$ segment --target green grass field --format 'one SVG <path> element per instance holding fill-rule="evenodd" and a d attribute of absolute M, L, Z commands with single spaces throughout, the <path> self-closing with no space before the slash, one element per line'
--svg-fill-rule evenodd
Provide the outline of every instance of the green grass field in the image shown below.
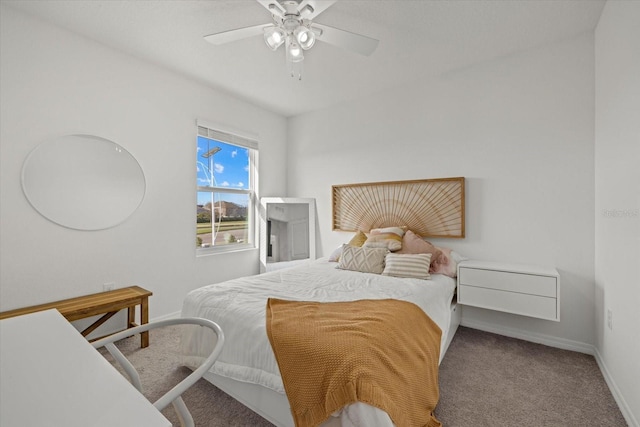
<path fill-rule="evenodd" d="M 232 230 L 246 229 L 248 225 L 247 221 L 227 221 L 220 223 L 219 228 L 217 223 L 215 224 L 216 230 L 222 232 Z M 212 228 L 211 224 L 203 223 L 197 223 L 197 234 L 204 234 L 212 232 Z"/>

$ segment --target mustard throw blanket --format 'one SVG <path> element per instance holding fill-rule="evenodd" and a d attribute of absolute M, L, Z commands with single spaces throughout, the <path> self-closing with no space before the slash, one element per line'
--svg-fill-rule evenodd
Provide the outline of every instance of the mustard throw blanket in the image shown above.
<path fill-rule="evenodd" d="M 418 306 L 409 302 L 390 299 L 324 303 L 280 300 L 271 298 L 267 303 L 267 333 L 277 360 L 295 423 L 297 427 L 316 426 L 345 405 L 359 401 L 379 408 L 387 412 L 397 427 L 420 426 L 436 427 L 442 424 L 432 415 L 439 398 L 438 377 L 438 365 L 441 330 Z"/>

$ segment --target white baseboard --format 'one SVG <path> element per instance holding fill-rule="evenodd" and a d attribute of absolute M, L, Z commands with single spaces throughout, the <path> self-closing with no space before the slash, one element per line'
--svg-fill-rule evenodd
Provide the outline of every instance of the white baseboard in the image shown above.
<path fill-rule="evenodd" d="M 562 349 L 593 355 L 595 354 L 595 349 L 593 345 L 543 334 L 534 333 L 515 328 L 511 328 L 500 325 L 473 320 L 466 319 L 463 317 L 461 325 L 467 327 L 523 340 Z"/>
<path fill-rule="evenodd" d="M 640 427 L 640 424 L 632 412 L 627 403 L 608 370 L 597 347 L 594 347 L 594 356 L 606 382 L 629 427 Z"/>
<path fill-rule="evenodd" d="M 177 318 L 181 317 L 181 311 L 177 311 L 177 312 L 170 313 L 162 316 L 156 317 L 155 317 L 152 319 L 150 319 L 150 322 L 159 321 L 164 320 Z"/>
<path fill-rule="evenodd" d="M 609 372 L 597 348 L 590 344 L 580 342 L 552 336 L 525 331 L 500 325 L 473 320 L 466 319 L 462 318 L 461 326 L 467 327 L 527 341 L 545 345 L 556 348 L 588 354 L 594 356 L 600 370 L 619 408 L 629 427 L 640 427 L 637 420 L 631 411 L 627 403 Z"/>

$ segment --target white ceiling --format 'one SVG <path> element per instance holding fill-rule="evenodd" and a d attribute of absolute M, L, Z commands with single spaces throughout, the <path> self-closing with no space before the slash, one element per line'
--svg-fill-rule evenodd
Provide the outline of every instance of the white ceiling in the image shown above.
<path fill-rule="evenodd" d="M 603 0 L 340 0 L 316 18 L 316 22 L 372 37 L 380 40 L 377 50 L 368 58 L 319 42 L 305 54 L 303 80 L 299 81 L 287 75 L 283 49 L 274 52 L 268 49 L 260 36 L 216 47 L 202 39 L 206 35 L 236 28 L 272 22 L 269 13 L 254 0 L 128 0 L 1 0 L 6 4 L 120 50 L 163 66 L 286 116 L 290 116 L 326 107 L 368 94 L 448 71 L 571 37 L 595 29 L 604 5 Z"/>

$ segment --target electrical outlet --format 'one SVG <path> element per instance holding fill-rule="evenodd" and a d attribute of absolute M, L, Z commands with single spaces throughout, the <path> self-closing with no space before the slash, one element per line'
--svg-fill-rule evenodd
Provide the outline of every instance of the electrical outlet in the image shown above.
<path fill-rule="evenodd" d="M 108 282 L 103 284 L 103 290 L 104 292 L 111 291 L 115 289 L 115 283 L 113 282 Z"/>
<path fill-rule="evenodd" d="M 607 326 L 611 331 L 612 329 L 612 313 L 611 309 L 608 309 L 607 312 Z"/>

